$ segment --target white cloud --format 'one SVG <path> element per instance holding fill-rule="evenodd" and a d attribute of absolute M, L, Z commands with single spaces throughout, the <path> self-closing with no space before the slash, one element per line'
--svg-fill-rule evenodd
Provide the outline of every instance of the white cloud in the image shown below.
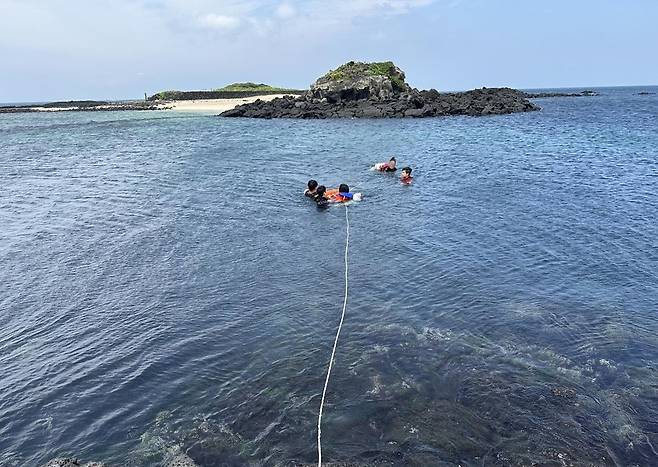
<path fill-rule="evenodd" d="M 413 9 L 429 5 L 436 2 L 449 0 L 333 0 L 331 2 L 324 0 L 255 0 L 140 0 L 150 5 L 157 4 L 158 16 L 178 24 L 187 24 L 197 28 L 212 29 L 224 32 L 252 32 L 260 36 L 265 36 L 279 31 L 278 23 L 286 21 L 291 28 L 290 19 L 296 18 L 300 24 L 293 30 L 303 30 L 304 36 L 313 35 L 322 35 L 344 29 L 357 19 L 380 16 L 395 16 L 407 14 Z"/>
<path fill-rule="evenodd" d="M 240 26 L 241 22 L 239 18 L 233 16 L 221 15 L 213 13 L 209 13 L 199 16 L 198 21 L 200 25 L 207 28 L 225 31 L 233 30 Z"/>
<path fill-rule="evenodd" d="M 333 0 L 329 2 L 325 0 L 285 0 L 276 4 L 275 10 L 270 10 L 271 0 L 250 0 L 246 1 L 230 0 L 185 0 L 163 0 L 164 4 L 171 12 L 183 17 L 193 14 L 200 18 L 198 24 L 204 27 L 228 31 L 234 30 L 241 26 L 249 27 L 259 35 L 276 30 L 276 23 L 294 18 L 302 18 L 309 31 L 331 24 L 345 25 L 359 18 L 379 16 L 394 16 L 408 14 L 411 10 L 432 4 L 439 0 Z"/>
<path fill-rule="evenodd" d="M 5 100 L 68 97 L 141 95 L 143 85 L 149 92 L 164 88 L 200 88 L 238 79 L 267 80 L 285 82 L 291 78 L 286 69 L 304 70 L 308 75 L 286 84 L 299 86 L 325 71 L 328 63 L 337 63 L 356 54 L 361 58 L 379 58 L 378 51 L 367 47 L 377 42 L 369 39 L 374 30 L 383 27 L 379 17 L 399 16 L 432 2 L 447 2 L 451 0 L 118 0 L 111 2 L 91 2 L 87 0 L 0 0 L 0 53 L 6 63 L 0 74 L 0 96 L 7 95 Z M 270 65 L 270 75 L 262 76 L 262 62 Z M 253 56 L 253 61 L 240 60 L 246 54 Z M 207 61 L 208 54 L 212 54 L 217 60 Z M 232 63 L 231 67 L 219 66 L 220 63 Z M 176 67 L 187 71 L 178 73 Z"/>
<path fill-rule="evenodd" d="M 275 12 L 277 17 L 284 19 L 288 19 L 293 17 L 298 13 L 294 6 L 287 2 L 285 2 L 278 5 Z"/>
<path fill-rule="evenodd" d="M 350 20 L 360 17 L 380 15 L 395 15 L 406 14 L 412 9 L 430 5 L 437 0 L 335 0 L 329 5 L 319 0 L 314 3 L 313 9 L 315 13 L 321 13 L 330 17 L 343 20 Z"/>

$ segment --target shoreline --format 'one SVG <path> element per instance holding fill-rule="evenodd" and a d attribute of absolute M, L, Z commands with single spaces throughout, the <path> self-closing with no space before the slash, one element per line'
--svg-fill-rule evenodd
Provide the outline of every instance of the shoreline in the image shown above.
<path fill-rule="evenodd" d="M 264 102 L 268 102 L 274 99 L 290 95 L 291 94 L 271 94 L 265 95 L 237 98 L 208 99 L 188 100 L 183 100 L 169 101 L 157 104 L 160 108 L 159 110 L 173 111 L 191 113 L 207 113 L 216 114 L 233 109 L 240 105 L 253 103 L 259 100 Z"/>
<path fill-rule="evenodd" d="M 74 112 L 78 111 L 89 112 L 118 111 L 170 111 L 206 114 L 217 114 L 234 109 L 240 105 L 253 103 L 258 100 L 268 102 L 274 99 L 291 95 L 284 93 L 279 94 L 271 94 L 234 98 L 154 101 L 112 102 L 98 101 L 81 101 L 59 102 L 35 105 L 19 105 L 0 107 L 0 114 L 25 113 L 43 113 Z"/>

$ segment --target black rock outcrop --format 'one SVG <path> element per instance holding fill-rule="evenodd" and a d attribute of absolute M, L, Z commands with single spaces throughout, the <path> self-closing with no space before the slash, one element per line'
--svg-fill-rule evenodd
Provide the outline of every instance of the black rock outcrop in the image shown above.
<path fill-rule="evenodd" d="M 53 111 L 64 112 L 73 111 L 77 112 L 84 111 L 94 112 L 103 111 L 129 111 L 162 110 L 163 107 L 155 103 L 142 101 L 122 102 L 90 101 L 67 101 L 65 102 L 55 102 L 39 105 L 0 106 L 0 114 L 9 113 L 20 113 Z"/>
<path fill-rule="evenodd" d="M 577 93 L 548 92 L 531 93 L 527 92 L 523 93 L 526 98 L 542 98 L 565 97 L 592 97 L 600 95 L 597 91 L 585 90 Z"/>
<path fill-rule="evenodd" d="M 516 91 L 508 88 L 484 88 L 460 93 L 440 93 L 434 90 L 424 91 L 415 90 L 386 99 L 363 98 L 333 102 L 313 98 L 306 95 L 296 98 L 288 96 L 267 102 L 260 100 L 250 104 L 245 104 L 220 114 L 226 117 L 275 118 L 299 118 L 312 119 L 335 118 L 372 118 L 429 117 L 456 115 L 481 116 L 540 110 L 538 106 L 530 102 Z"/>
<path fill-rule="evenodd" d="M 245 98 L 259 96 L 282 94 L 299 95 L 304 93 L 304 91 L 298 90 L 285 90 L 263 91 L 256 90 L 252 91 L 168 91 L 155 94 L 146 99 L 151 102 L 189 100 L 224 99 Z"/>
<path fill-rule="evenodd" d="M 266 102 L 261 100 L 239 106 L 220 115 L 228 117 L 321 119 L 328 118 L 371 118 L 430 117 L 454 115 L 481 116 L 540 110 L 538 106 L 528 101 L 522 92 L 508 88 L 485 88 L 455 93 L 440 93 L 435 90 L 421 91 L 411 88 L 405 81 L 405 74 L 391 62 L 371 63 L 349 62 L 317 80 L 308 91 L 298 97 L 287 96 Z"/>

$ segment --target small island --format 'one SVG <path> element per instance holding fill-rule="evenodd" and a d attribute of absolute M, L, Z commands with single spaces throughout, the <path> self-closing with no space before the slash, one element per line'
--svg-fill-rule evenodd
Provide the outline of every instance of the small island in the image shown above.
<path fill-rule="evenodd" d="M 84 111 L 88 112 L 111 111 L 136 111 L 161 110 L 164 108 L 156 103 L 141 101 L 106 101 L 84 100 L 75 100 L 70 101 L 59 101 L 42 104 L 28 105 L 18 105 L 0 106 L 0 114 L 17 113 L 46 112 L 68 112 L 73 111 L 80 112 Z"/>
<path fill-rule="evenodd" d="M 46 112 L 77 112 L 84 111 L 88 112 L 109 111 L 152 111 L 171 110 L 187 112 L 206 112 L 217 113 L 231 109 L 240 104 L 252 102 L 258 98 L 267 100 L 288 95 L 301 95 L 304 90 L 287 89 L 268 85 L 246 82 L 244 83 L 235 83 L 213 90 L 185 91 L 172 90 L 158 92 L 141 100 L 119 101 L 79 100 L 62 101 L 43 104 L 32 104 L 0 106 L 0 114 L 13 113 Z"/>
<path fill-rule="evenodd" d="M 258 100 L 221 113 L 225 117 L 321 119 L 328 118 L 374 118 L 431 117 L 455 115 L 482 116 L 541 110 L 538 106 L 528 100 L 523 92 L 508 88 L 484 88 L 463 92 L 441 93 L 434 89 L 420 91 L 409 86 L 404 72 L 391 61 L 368 63 L 351 61 L 329 72 L 315 81 L 309 90 L 298 96 L 284 96 L 268 101 Z"/>
<path fill-rule="evenodd" d="M 584 90 L 580 92 L 571 93 L 557 92 L 540 92 L 536 93 L 526 92 L 525 91 L 524 96 L 528 98 L 542 98 L 565 97 L 594 97 L 599 95 L 599 93 L 595 91 L 591 90 Z"/>
<path fill-rule="evenodd" d="M 36 104 L 0 106 L 0 113 L 50 112 L 137 111 L 173 111 L 218 114 L 224 117 L 319 119 L 334 118 L 373 118 L 434 117 L 458 115 L 475 116 L 498 115 L 541 110 L 531 99 L 557 97 L 589 97 L 599 95 L 596 91 L 587 90 L 573 93 L 553 92 L 526 92 L 509 88 L 484 88 L 461 92 L 440 92 L 434 89 L 420 90 L 411 87 L 406 81 L 405 73 L 391 61 L 369 63 L 350 61 L 318 78 L 307 90 L 293 89 L 252 82 L 238 82 L 210 90 L 183 91 L 177 90 L 160 91 L 141 100 L 118 101 L 76 100 Z M 652 94 L 642 91 L 639 95 Z"/>
<path fill-rule="evenodd" d="M 216 99 L 227 99 L 246 98 L 258 96 L 277 95 L 302 95 L 305 91 L 301 90 L 281 88 L 261 83 L 241 82 L 243 83 L 235 83 L 216 89 L 208 91 L 182 91 L 172 90 L 159 92 L 147 98 L 147 101 L 161 103 L 168 101 L 197 100 Z"/>

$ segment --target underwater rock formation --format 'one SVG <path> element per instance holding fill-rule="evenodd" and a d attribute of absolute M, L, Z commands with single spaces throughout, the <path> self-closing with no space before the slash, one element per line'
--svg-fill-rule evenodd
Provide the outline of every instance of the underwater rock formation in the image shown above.
<path fill-rule="evenodd" d="M 51 460 L 46 464 L 42 467 L 108 467 L 107 465 L 99 462 L 81 463 L 82 462 L 75 458 L 57 458 Z"/>

